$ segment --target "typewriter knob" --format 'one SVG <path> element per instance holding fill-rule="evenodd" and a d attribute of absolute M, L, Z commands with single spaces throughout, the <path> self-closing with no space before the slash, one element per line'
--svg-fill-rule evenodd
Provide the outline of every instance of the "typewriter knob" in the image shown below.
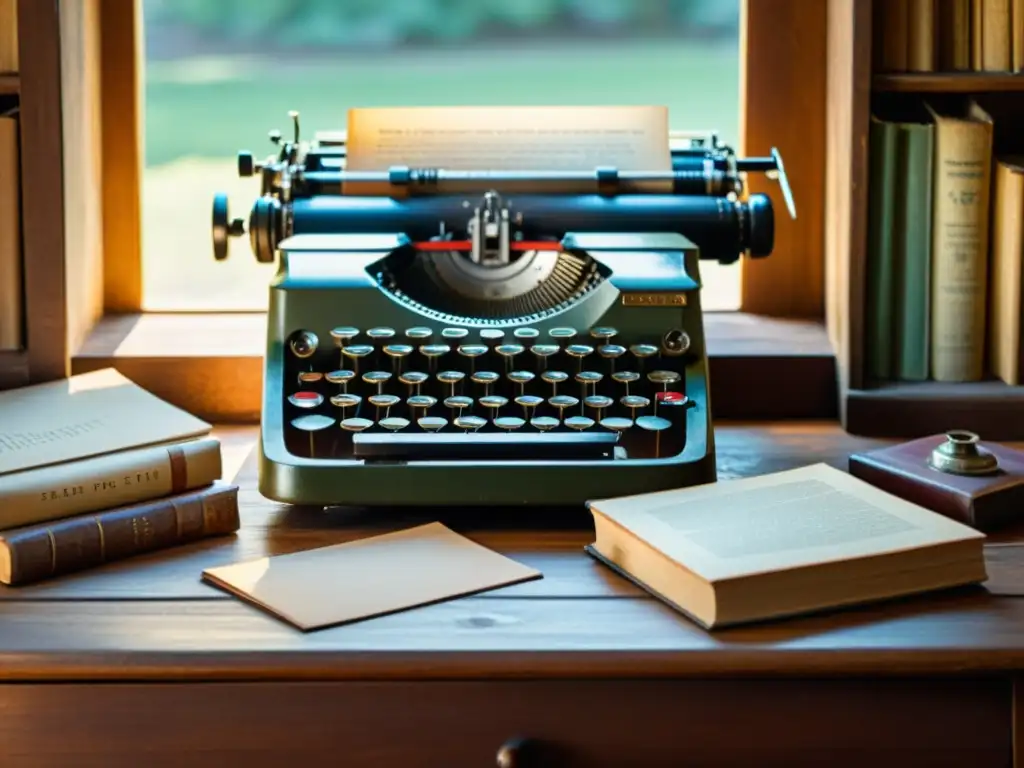
<path fill-rule="evenodd" d="M 244 220 L 238 218 L 230 219 L 229 215 L 227 195 L 218 192 L 214 197 L 212 215 L 212 227 L 214 258 L 220 262 L 226 259 L 228 255 L 228 237 L 241 237 L 245 232 Z"/>
<path fill-rule="evenodd" d="M 238 175 L 243 178 L 250 177 L 254 174 L 256 165 L 252 153 L 244 151 L 240 151 L 237 156 L 237 161 Z"/>
<path fill-rule="evenodd" d="M 774 212 L 771 200 L 766 194 L 752 194 L 748 202 L 748 214 L 746 243 L 750 256 L 756 258 L 769 256 L 772 252 L 774 247 Z"/>

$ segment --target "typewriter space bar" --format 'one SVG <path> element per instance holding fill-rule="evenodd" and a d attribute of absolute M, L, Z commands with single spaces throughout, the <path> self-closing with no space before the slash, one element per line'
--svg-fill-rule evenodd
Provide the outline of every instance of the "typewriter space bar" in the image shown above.
<path fill-rule="evenodd" d="M 617 441 L 617 433 L 593 431 L 576 433 L 560 432 L 513 434 L 501 433 L 356 433 L 353 437 L 353 453 L 356 458 L 386 460 L 426 461 L 437 460 L 594 460 L 614 458 L 614 447 Z"/>

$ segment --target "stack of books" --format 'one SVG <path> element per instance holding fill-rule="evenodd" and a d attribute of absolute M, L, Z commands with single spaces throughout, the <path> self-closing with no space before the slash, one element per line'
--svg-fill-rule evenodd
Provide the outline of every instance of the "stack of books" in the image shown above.
<path fill-rule="evenodd" d="M 0 584 L 21 585 L 213 536 L 233 533 L 239 528 L 238 487 L 222 480 L 221 442 L 210 436 L 212 426 L 150 394 L 111 368 L 58 381 L 0 393 Z"/>

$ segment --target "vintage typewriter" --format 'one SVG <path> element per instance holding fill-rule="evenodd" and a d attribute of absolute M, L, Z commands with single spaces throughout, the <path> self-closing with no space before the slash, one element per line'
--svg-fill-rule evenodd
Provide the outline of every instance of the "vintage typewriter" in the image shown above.
<path fill-rule="evenodd" d="M 260 446 L 260 493 L 274 500 L 309 505 L 556 505 L 713 481 L 716 473 L 698 261 L 766 257 L 773 249 L 774 219 L 771 198 L 757 193 L 743 200 L 743 178 L 748 171 L 772 172 L 779 178 L 791 215 L 796 215 L 780 157 L 739 159 L 712 134 L 673 134 L 671 173 L 628 173 L 597 167 L 592 173 L 457 171 L 395 167 L 381 174 L 345 170 L 345 138 L 302 141 L 295 112 L 292 139 L 271 132 L 277 151 L 261 163 L 245 152 L 238 154 L 238 174 L 260 177 L 261 191 L 246 221 L 229 216 L 227 198 L 217 194 L 213 206 L 214 258 L 225 259 L 229 238 L 248 234 L 256 259 L 279 264 L 270 287 Z M 347 181 L 383 182 L 391 194 L 353 197 L 342 190 Z M 642 191 L 652 179 L 670 184 L 668 193 Z"/>

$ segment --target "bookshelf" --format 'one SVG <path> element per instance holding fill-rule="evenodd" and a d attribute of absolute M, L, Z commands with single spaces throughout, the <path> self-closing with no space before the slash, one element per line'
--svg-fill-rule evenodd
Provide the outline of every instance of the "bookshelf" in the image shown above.
<path fill-rule="evenodd" d="M 61 70 L 61 26 L 58 0 L 15 0 L 18 44 L 17 71 L 0 72 L 0 104 L 5 109 L 17 108 L 23 321 L 21 348 L 0 350 L 0 389 L 59 378 L 66 374 L 67 317 L 64 254 L 64 180 Z"/>
<path fill-rule="evenodd" d="M 873 61 L 872 0 L 829 0 L 827 114 L 826 220 L 834 223 L 826 235 L 827 323 L 838 361 L 841 418 L 845 429 L 852 434 L 876 437 L 910 438 L 956 428 L 972 430 L 991 440 L 1024 440 L 1024 387 L 1008 385 L 996 379 L 958 383 L 934 382 L 877 382 L 870 380 L 867 369 L 866 329 L 867 323 L 870 205 L 870 118 L 877 99 L 938 98 L 988 95 L 1024 106 L 1024 72 L 877 72 Z"/>

